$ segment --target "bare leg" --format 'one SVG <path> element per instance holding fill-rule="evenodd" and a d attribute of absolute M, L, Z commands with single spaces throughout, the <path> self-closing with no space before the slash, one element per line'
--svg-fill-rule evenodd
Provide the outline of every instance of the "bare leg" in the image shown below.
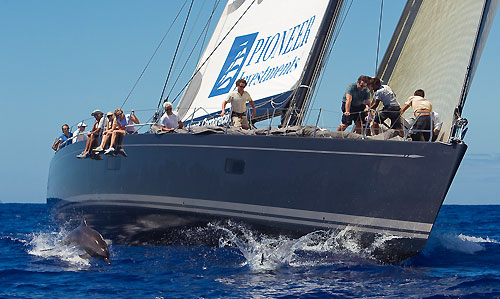
<path fill-rule="evenodd" d="M 355 124 L 355 132 L 358 134 L 362 134 L 362 126 L 361 121 L 356 121 Z"/>
<path fill-rule="evenodd" d="M 337 131 L 345 131 L 348 126 L 344 124 L 340 124 L 338 128 L 337 127 Z"/>
<path fill-rule="evenodd" d="M 82 153 L 89 153 L 91 145 L 93 141 L 93 134 L 91 134 L 91 135 L 87 140 L 84 152 Z"/>
<path fill-rule="evenodd" d="M 379 127 L 378 123 L 374 122 L 373 121 L 372 125 L 374 133 L 374 135 L 378 135 L 379 133 Z"/>
<path fill-rule="evenodd" d="M 100 147 L 104 149 L 109 138 L 110 133 L 109 132 L 104 135 L 103 136 L 102 141 Z"/>
<path fill-rule="evenodd" d="M 114 131 L 112 134 L 110 146 L 109 148 L 114 148 L 115 143 L 117 136 L 117 131 Z"/>

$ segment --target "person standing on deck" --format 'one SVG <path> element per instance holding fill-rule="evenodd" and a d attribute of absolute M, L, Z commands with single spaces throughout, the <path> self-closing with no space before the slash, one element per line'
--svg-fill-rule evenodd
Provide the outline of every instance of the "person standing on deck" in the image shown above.
<path fill-rule="evenodd" d="M 416 120 L 411 129 L 417 130 L 416 132 L 409 134 L 413 141 L 428 141 L 430 137 L 431 123 L 431 119 L 432 105 L 430 101 L 424 98 L 426 93 L 421 89 L 415 91 L 413 96 L 409 97 L 405 104 L 401 110 L 400 114 L 402 115 L 411 105 L 414 110 L 414 116 Z"/>
<path fill-rule="evenodd" d="M 374 110 L 378 107 L 380 102 L 384 103 L 383 104 L 383 109 L 376 113 L 373 122 L 373 127 L 375 135 L 379 134 L 379 123 L 384 122 L 388 117 L 391 121 L 391 128 L 398 130 L 402 129 L 402 126 L 400 118 L 400 111 L 401 109 L 399 104 L 397 101 L 396 96 L 392 90 L 388 85 L 382 85 L 379 78 L 371 78 L 368 84 L 368 88 L 374 92 L 374 101 L 372 105 L 370 105 L 370 110 Z M 400 135 L 402 136 L 405 134 L 400 130 Z"/>
<path fill-rule="evenodd" d="M 352 124 L 353 120 L 355 124 L 355 129 L 356 133 L 361 134 L 362 127 L 366 114 L 367 106 L 370 96 L 369 90 L 367 89 L 367 85 L 371 77 L 365 76 L 360 76 L 356 83 L 350 84 L 347 88 L 342 101 L 342 105 L 341 109 L 343 113 L 341 123 L 337 129 L 337 131 L 343 131 Z"/>
<path fill-rule="evenodd" d="M 233 126 L 242 128 L 248 131 L 249 127 L 249 123 L 246 114 L 246 103 L 249 102 L 252 108 L 252 118 L 255 118 L 256 112 L 254 103 L 249 93 L 243 89 L 247 86 L 246 80 L 242 79 L 238 79 L 236 82 L 237 90 L 230 93 L 225 101 L 223 101 L 222 106 L 221 116 L 225 116 L 225 109 L 227 103 L 231 103 L 232 111 L 231 118 Z"/>
<path fill-rule="evenodd" d="M 179 118 L 177 114 L 172 111 L 172 103 L 171 103 L 167 101 L 163 104 L 164 110 L 165 108 L 165 113 L 160 119 L 160 124 L 163 132 L 164 131 L 172 131 L 178 128 L 182 129 L 184 126 L 182 122 Z"/>

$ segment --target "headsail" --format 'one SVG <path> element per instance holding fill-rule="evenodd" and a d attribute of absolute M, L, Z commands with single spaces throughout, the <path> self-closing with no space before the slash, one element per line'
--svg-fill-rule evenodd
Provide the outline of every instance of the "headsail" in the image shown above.
<path fill-rule="evenodd" d="M 306 1 L 298 0 L 229 0 L 203 55 L 198 64 L 197 71 L 185 92 L 177 108 L 179 115 L 188 122 L 191 118 L 200 121 L 207 120 L 209 116 L 220 113 L 222 102 L 235 87 L 234 83 L 239 78 L 244 78 L 248 83 L 246 90 L 250 93 L 257 107 L 257 118 L 263 117 L 274 109 L 285 106 L 293 91 L 299 83 L 326 11 L 329 1 L 325 0 Z M 214 119 L 207 124 L 217 124 L 225 120 Z"/>
<path fill-rule="evenodd" d="M 476 1 L 462 0 L 446 1 L 424 0 L 409 0 L 407 3 L 379 69 L 377 75 L 394 90 L 401 105 L 417 89 L 425 90 L 426 98 L 430 99 L 433 105 L 433 110 L 439 113 L 443 122 L 443 127 L 441 131 L 441 140 L 447 140 L 454 117 L 454 111 L 461 101 L 463 91 L 468 90 L 475 69 L 490 27 L 498 6 L 498 0 L 486 0 Z"/>

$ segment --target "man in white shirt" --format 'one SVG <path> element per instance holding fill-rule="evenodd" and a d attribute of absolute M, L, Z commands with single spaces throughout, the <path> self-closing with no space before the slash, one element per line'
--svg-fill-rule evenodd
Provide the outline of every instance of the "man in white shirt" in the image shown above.
<path fill-rule="evenodd" d="M 77 126 L 77 130 L 73 133 L 73 143 L 75 143 L 81 141 L 86 141 L 88 138 L 86 132 L 85 134 L 85 130 L 87 126 L 85 123 L 81 122 L 79 122 Z"/>
<path fill-rule="evenodd" d="M 222 104 L 222 110 L 220 115 L 224 117 L 225 113 L 226 103 L 231 103 L 232 111 L 231 117 L 233 126 L 242 128 L 248 131 L 249 127 L 249 123 L 246 114 L 246 103 L 249 102 L 252 108 L 252 118 L 255 118 L 256 112 L 254 103 L 251 97 L 248 92 L 243 91 L 247 84 L 246 80 L 242 79 L 238 79 L 236 82 L 237 89 L 233 92 L 229 93 L 227 98 Z"/>
<path fill-rule="evenodd" d="M 179 118 L 177 114 L 172 111 L 172 103 L 168 102 L 164 102 L 163 106 L 165 110 L 165 114 L 160 118 L 160 122 L 162 129 L 162 131 L 172 131 L 178 128 L 183 128 L 184 126 L 182 122 Z"/>

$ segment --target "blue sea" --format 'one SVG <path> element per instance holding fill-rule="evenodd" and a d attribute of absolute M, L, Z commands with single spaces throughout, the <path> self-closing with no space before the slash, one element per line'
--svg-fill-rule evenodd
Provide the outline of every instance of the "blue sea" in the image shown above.
<path fill-rule="evenodd" d="M 61 241 L 68 232 L 54 224 L 45 205 L 39 204 L 0 204 L 0 298 L 237 298 L 358 298 L 362 297 L 413 298 L 500 298 L 500 206 L 443 206 L 426 247 L 422 253 L 399 264 L 387 265 L 370 258 L 368 252 L 357 245 L 355 236 L 347 230 L 324 232 L 330 235 L 321 242 L 312 242 L 320 232 L 310 234 L 296 240 L 283 237 L 270 238 L 245 228 L 244 224 L 228 223 L 217 229 L 223 229 L 227 238 L 220 238 L 218 247 L 188 246 L 167 246 L 161 247 L 110 245 L 111 265 L 99 260 L 79 258 L 78 249 L 61 245 Z M 262 261 L 262 253 L 267 258 Z"/>

